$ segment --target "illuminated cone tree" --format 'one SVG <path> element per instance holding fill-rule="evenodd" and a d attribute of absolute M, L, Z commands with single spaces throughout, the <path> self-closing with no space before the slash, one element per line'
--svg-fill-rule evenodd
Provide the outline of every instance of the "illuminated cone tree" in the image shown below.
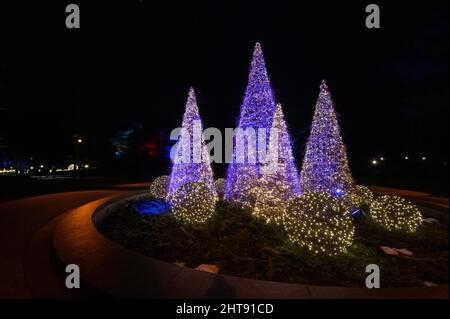
<path fill-rule="evenodd" d="M 333 102 L 327 85 L 323 79 L 320 87 L 320 91 L 314 115 L 309 138 L 307 143 L 306 150 L 301 173 L 301 186 L 302 192 L 321 191 L 337 196 L 342 195 L 352 187 L 353 182 L 348 163 L 345 147 L 342 140 L 338 120 L 334 108 Z"/>
<path fill-rule="evenodd" d="M 299 176 L 292 150 L 292 143 L 285 121 L 281 104 L 277 104 L 276 112 L 273 121 L 272 128 L 276 129 L 278 133 L 278 156 L 277 161 L 278 167 L 274 176 L 285 185 L 286 191 L 283 196 L 285 200 L 287 200 L 300 195 L 300 187 Z"/>
<path fill-rule="evenodd" d="M 248 128 L 253 128 L 256 132 L 260 128 L 267 130 L 266 134 L 268 135 L 276 109 L 275 98 L 267 72 L 265 62 L 260 44 L 256 43 L 253 54 L 248 82 L 240 112 L 240 116 L 238 124 L 238 128 L 244 130 Z M 250 195 L 251 190 L 257 185 L 257 182 L 261 175 L 260 169 L 261 165 L 257 154 L 249 154 L 249 152 L 256 152 L 256 149 L 253 150 L 247 147 L 243 150 L 245 154 L 241 154 L 245 161 L 241 162 L 237 161 L 236 146 L 236 139 L 235 137 L 233 159 L 228 168 L 224 195 L 225 199 L 245 203 Z M 256 159 L 255 163 L 247 160 L 254 155 Z M 250 140 L 246 138 L 245 145 L 250 145 Z M 266 146 L 267 146 L 269 138 L 266 139 Z"/>
<path fill-rule="evenodd" d="M 192 87 L 189 92 L 182 124 L 181 133 L 175 149 L 175 153 L 172 157 L 173 164 L 170 176 L 170 180 L 166 200 L 170 201 L 174 194 L 180 187 L 189 182 L 199 182 L 205 184 L 216 196 L 213 174 L 210 164 L 210 160 L 209 153 L 207 149 L 203 134 L 203 128 L 197 105 L 194 89 Z"/>
<path fill-rule="evenodd" d="M 300 195 L 300 188 L 299 175 L 295 164 L 295 160 L 292 153 L 292 145 L 288 130 L 285 122 L 281 104 L 277 104 L 275 115 L 272 124 L 272 129 L 271 134 L 276 134 L 269 143 L 277 143 L 276 148 L 272 151 L 276 152 L 277 156 L 272 156 L 267 165 L 272 167 L 270 172 L 263 175 L 259 180 L 258 186 L 254 191 L 254 214 L 264 218 L 269 221 L 281 222 L 283 212 L 287 201 Z"/>

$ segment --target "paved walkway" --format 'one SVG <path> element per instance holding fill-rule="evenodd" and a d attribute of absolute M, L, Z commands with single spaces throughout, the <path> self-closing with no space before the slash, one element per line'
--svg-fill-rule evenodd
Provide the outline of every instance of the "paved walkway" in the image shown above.
<path fill-rule="evenodd" d="M 433 195 L 429 193 L 408 190 L 389 188 L 385 187 L 373 186 L 368 186 L 373 192 L 381 194 L 386 194 L 395 195 L 403 197 L 412 199 L 417 202 L 436 206 L 449 209 L 449 197 L 441 197 Z"/>
<path fill-rule="evenodd" d="M 0 204 L 0 246 L 1 250 L 0 269 L 0 299 L 11 298 L 68 297 L 79 297 L 72 292 L 68 293 L 64 286 L 64 280 L 57 264 L 58 260 L 52 252 L 51 237 L 53 227 L 58 216 L 70 210 L 92 201 L 109 196 L 124 194 L 132 189 L 113 189 L 107 190 L 100 190 L 69 192 L 31 197 L 7 202 Z M 42 290 L 36 291 L 31 288 L 39 281 Z M 27 275 L 27 271 L 33 273 Z M 141 184 L 136 187 L 145 186 Z"/>

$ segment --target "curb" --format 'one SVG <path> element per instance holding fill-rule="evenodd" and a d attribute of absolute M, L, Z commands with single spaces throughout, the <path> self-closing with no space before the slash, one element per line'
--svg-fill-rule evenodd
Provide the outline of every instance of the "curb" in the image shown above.
<path fill-rule="evenodd" d="M 96 213 L 107 208 L 115 202 L 131 195 L 113 196 L 94 201 L 79 207 L 68 213 L 58 224 L 53 235 L 53 244 L 56 252 L 61 260 L 66 264 L 74 263 L 80 267 L 82 279 L 92 286 L 115 297 L 124 298 L 159 298 L 164 299 L 209 298 L 288 299 L 400 299 L 408 298 L 435 299 L 449 299 L 449 285 L 430 287 L 396 288 L 384 288 L 376 289 L 318 286 L 264 281 L 219 274 L 213 274 L 175 265 L 142 255 L 127 249 L 111 241 L 98 232 L 92 219 Z"/>

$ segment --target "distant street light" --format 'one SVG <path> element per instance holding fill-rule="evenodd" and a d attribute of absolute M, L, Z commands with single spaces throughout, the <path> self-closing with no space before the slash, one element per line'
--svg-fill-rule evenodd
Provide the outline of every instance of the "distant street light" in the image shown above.
<path fill-rule="evenodd" d="M 81 157 L 80 154 L 82 146 L 81 144 L 84 143 L 84 139 L 77 135 L 75 135 L 76 140 L 75 147 L 74 169 L 74 173 L 73 178 L 77 178 L 77 174 L 78 175 L 80 174 L 76 172 L 77 170 L 81 169 L 82 166 L 80 162 L 81 161 Z"/>
<path fill-rule="evenodd" d="M 426 158 L 425 155 L 424 157 L 423 155 L 422 160 L 424 160 L 425 162 Z"/>
<path fill-rule="evenodd" d="M 405 160 L 409 160 L 409 157 L 407 156 L 404 157 Z"/>
<path fill-rule="evenodd" d="M 377 165 L 378 163 L 378 161 L 376 160 L 372 160 L 371 164 L 372 162 L 372 165 Z"/>

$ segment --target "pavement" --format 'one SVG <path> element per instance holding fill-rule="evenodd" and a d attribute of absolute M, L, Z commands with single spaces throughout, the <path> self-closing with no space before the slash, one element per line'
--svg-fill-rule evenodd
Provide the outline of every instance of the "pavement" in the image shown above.
<path fill-rule="evenodd" d="M 436 206 L 443 208 L 449 208 L 449 197 L 441 197 L 434 195 L 430 193 L 415 191 L 401 189 L 397 189 L 385 187 L 375 186 L 368 186 L 374 193 L 394 195 L 411 199 L 418 203 L 426 204 Z"/>
<path fill-rule="evenodd" d="M 52 243 L 52 235 L 56 224 L 63 218 L 65 213 L 87 203 L 108 197 L 125 195 L 134 190 L 147 188 L 147 184 L 116 185 L 108 189 L 68 192 L 30 197 L 11 201 L 0 204 L 0 247 L 1 251 L 0 268 L 0 299 L 47 298 L 80 298 L 105 297 L 102 293 L 88 287 L 78 290 L 67 290 L 64 284 L 64 276 L 62 264 L 54 253 Z M 437 198 L 429 194 L 423 193 L 398 190 L 377 188 L 376 191 L 398 195 L 406 194 L 408 198 L 416 199 L 422 202 L 448 208 L 448 198 Z"/>
<path fill-rule="evenodd" d="M 51 241 L 52 229 L 62 214 L 82 205 L 105 197 L 125 194 L 136 188 L 145 188 L 146 184 L 137 184 L 127 188 L 120 187 L 103 190 L 96 190 L 69 192 L 37 196 L 6 202 L 0 204 L 0 246 L 1 250 L 0 269 L 0 299 L 64 297 L 62 298 L 80 297 L 78 292 L 68 292 L 64 285 L 63 275 L 57 262 L 59 262 L 52 252 L 52 246 Z M 35 291 L 33 281 L 40 281 L 44 291 Z M 88 296 L 92 292 L 87 292 Z"/>

